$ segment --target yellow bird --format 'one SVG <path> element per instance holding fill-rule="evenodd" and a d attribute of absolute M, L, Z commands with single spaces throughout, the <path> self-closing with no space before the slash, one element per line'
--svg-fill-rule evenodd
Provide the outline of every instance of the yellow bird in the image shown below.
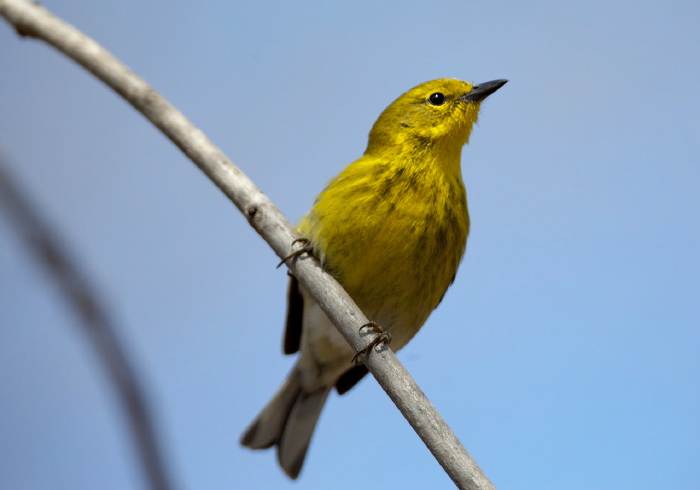
<path fill-rule="evenodd" d="M 461 174 L 461 152 L 478 117 L 481 101 L 504 85 L 507 80 L 497 80 L 477 85 L 454 79 L 439 79 L 420 84 L 402 95 L 384 110 L 372 128 L 364 156 L 349 165 L 327 185 L 297 228 L 326 270 L 336 278 L 366 315 L 392 336 L 391 347 L 397 351 L 413 337 L 438 305 L 454 278 L 465 249 L 470 224 L 465 189 Z M 291 276 L 288 292 L 288 306 L 284 347 L 285 354 L 300 352 L 298 360 L 271 400 L 242 436 L 241 444 L 255 450 L 277 446 L 279 463 L 289 477 L 298 478 L 317 420 L 327 397 L 334 386 L 341 395 L 353 387 L 368 371 L 364 365 L 355 365 L 352 360 L 355 353 L 308 293 Z"/>

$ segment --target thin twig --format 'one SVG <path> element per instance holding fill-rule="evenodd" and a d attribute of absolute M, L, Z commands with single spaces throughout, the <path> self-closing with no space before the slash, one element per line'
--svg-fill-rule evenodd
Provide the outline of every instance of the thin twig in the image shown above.
<path fill-rule="evenodd" d="M 38 7 L 21 0 L 0 0 L 0 14 L 6 17 L 21 34 L 41 39 L 52 45 L 83 66 L 121 95 L 166 135 L 214 182 L 248 219 L 250 224 L 268 243 L 282 260 L 293 252 L 291 245 L 299 236 L 286 218 L 262 192 L 199 130 L 178 111 L 148 85 L 96 43 L 69 25 Z M 458 487 L 471 490 L 495 488 L 389 348 L 384 346 L 364 357 L 363 361 Z M 369 321 L 338 283 L 329 275 L 324 272 L 315 258 L 304 258 L 290 261 L 289 267 L 356 351 L 363 349 L 371 340 L 371 336 L 360 336 L 357 328 Z"/>
<path fill-rule="evenodd" d="M 93 286 L 71 257 L 53 231 L 8 174 L 5 163 L 0 157 L 0 204 L 28 248 L 45 268 L 56 283 L 60 292 L 80 319 L 79 323 L 89 338 L 116 390 L 127 416 L 143 467 L 152 489 L 161 490 L 173 488 L 165 468 L 163 459 L 156 435 L 152 417 L 146 400 L 145 391 L 128 356 L 117 335 L 117 329 L 99 300 Z"/>

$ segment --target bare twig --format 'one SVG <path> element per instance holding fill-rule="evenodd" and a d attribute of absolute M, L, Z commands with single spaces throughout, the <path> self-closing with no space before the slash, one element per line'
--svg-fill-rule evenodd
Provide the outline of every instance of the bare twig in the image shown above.
<path fill-rule="evenodd" d="M 60 291 L 80 319 L 80 323 L 96 351 L 118 393 L 124 409 L 128 416 L 133 437 L 136 443 L 140 457 L 151 488 L 155 490 L 164 490 L 173 488 L 165 468 L 144 392 L 135 370 L 117 336 L 117 330 L 86 277 L 79 269 L 55 234 L 9 176 L 4 163 L 0 158 L 0 204 L 31 251 L 50 273 L 51 277 L 57 284 Z"/>
<path fill-rule="evenodd" d="M 4 15 L 20 34 L 41 39 L 52 45 L 83 66 L 121 95 L 165 134 L 205 173 L 244 214 L 254 228 L 268 243 L 281 259 L 292 254 L 292 242 L 299 237 L 289 222 L 267 197 L 199 130 L 148 85 L 96 43 L 72 27 L 42 9 L 23 0 L 0 0 L 0 15 Z M 462 489 L 493 489 L 492 484 L 389 348 L 381 348 L 364 357 L 363 361 L 458 487 Z M 359 335 L 358 327 L 369 322 L 364 315 L 338 283 L 329 275 L 325 273 L 314 258 L 290 261 L 289 267 L 356 351 L 363 349 L 371 340 Z"/>

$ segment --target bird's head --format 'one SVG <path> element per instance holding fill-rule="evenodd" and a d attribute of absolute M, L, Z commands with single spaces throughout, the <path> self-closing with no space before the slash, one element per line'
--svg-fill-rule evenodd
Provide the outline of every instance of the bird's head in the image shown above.
<path fill-rule="evenodd" d="M 373 154 L 408 145 L 418 148 L 460 149 L 468 141 L 473 124 L 477 121 L 481 101 L 504 85 L 508 80 L 497 80 L 475 85 L 460 80 L 444 78 L 426 82 L 413 88 L 399 97 L 382 112 L 371 130 L 366 154 Z"/>

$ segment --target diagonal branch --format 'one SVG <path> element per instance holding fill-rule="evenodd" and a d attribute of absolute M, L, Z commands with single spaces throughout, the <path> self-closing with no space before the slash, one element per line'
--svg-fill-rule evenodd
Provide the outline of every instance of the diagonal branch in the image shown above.
<path fill-rule="evenodd" d="M 122 96 L 178 146 L 222 191 L 247 218 L 250 224 L 268 243 L 280 258 L 288 257 L 292 251 L 292 242 L 299 237 L 287 219 L 261 191 L 196 127 L 146 83 L 95 42 L 42 8 L 22 0 L 0 0 L 0 12 L 21 35 L 34 37 L 46 41 L 84 67 Z M 363 361 L 457 486 L 462 489 L 494 489 L 492 484 L 389 348 L 381 348 L 364 357 Z M 329 275 L 325 273 L 314 258 L 289 261 L 289 267 L 356 351 L 360 351 L 372 340 L 358 334 L 358 326 L 368 323 L 367 319 L 339 284 Z"/>
<path fill-rule="evenodd" d="M 153 490 L 166 490 L 173 487 L 166 471 L 154 428 L 153 419 L 146 400 L 145 392 L 127 355 L 117 335 L 117 329 L 99 300 L 87 278 L 72 259 L 56 235 L 33 207 L 7 172 L 4 163 L 0 158 L 0 204 L 31 251 L 50 273 L 51 277 L 57 284 L 61 293 L 79 317 L 80 323 L 95 349 L 119 395 L 120 400 L 128 417 L 133 437 L 136 443 L 144 471 Z"/>

